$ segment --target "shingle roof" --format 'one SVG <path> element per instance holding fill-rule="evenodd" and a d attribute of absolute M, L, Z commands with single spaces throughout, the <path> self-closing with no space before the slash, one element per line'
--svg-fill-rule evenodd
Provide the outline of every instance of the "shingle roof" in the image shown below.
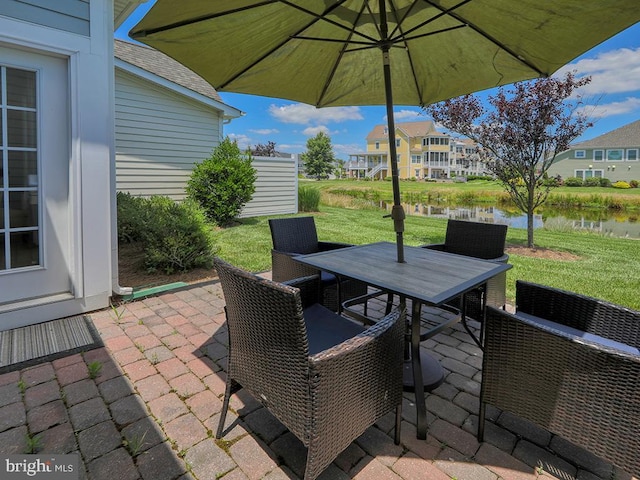
<path fill-rule="evenodd" d="M 411 122 L 396 123 L 396 130 L 402 130 L 410 137 L 423 137 L 430 134 L 441 134 L 435 128 L 434 122 L 430 120 L 423 121 Z M 388 136 L 386 132 L 387 126 L 386 124 L 381 124 L 375 126 L 371 132 L 367 136 L 367 141 L 378 139 L 386 139 Z"/>
<path fill-rule="evenodd" d="M 640 147 L 640 120 L 637 120 L 614 130 L 589 140 L 578 143 L 572 145 L 572 148 L 583 148 L 614 147 L 619 148 Z"/>
<path fill-rule="evenodd" d="M 114 53 L 115 57 L 125 62 L 145 70 L 169 81 L 191 90 L 197 93 L 217 101 L 222 102 L 221 98 L 215 89 L 202 78 L 178 62 L 164 54 L 152 48 L 116 39 L 114 46 Z"/>

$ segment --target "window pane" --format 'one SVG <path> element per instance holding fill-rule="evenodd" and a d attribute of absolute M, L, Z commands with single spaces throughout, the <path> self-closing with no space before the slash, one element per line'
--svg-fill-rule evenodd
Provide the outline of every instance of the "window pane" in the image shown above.
<path fill-rule="evenodd" d="M 13 106 L 31 108 L 36 108 L 36 72 L 7 68 L 7 106 Z"/>
<path fill-rule="evenodd" d="M 38 227 L 38 195 L 36 191 L 25 191 L 21 192 L 9 192 L 9 228 Z"/>
<path fill-rule="evenodd" d="M 602 161 L 603 159 L 603 151 L 601 150 L 594 150 L 594 160 L 597 161 Z"/>
<path fill-rule="evenodd" d="M 5 228 L 4 223 L 4 196 L 1 190 L 0 193 L 0 230 Z"/>
<path fill-rule="evenodd" d="M 0 270 L 5 270 L 6 268 L 5 247 L 5 236 L 4 234 L 0 234 Z"/>
<path fill-rule="evenodd" d="M 634 149 L 630 150 L 627 150 L 627 160 L 634 161 L 636 161 L 638 158 L 638 150 Z"/>
<path fill-rule="evenodd" d="M 616 161 L 622 160 L 622 150 L 607 150 L 607 160 Z"/>
<path fill-rule="evenodd" d="M 31 111 L 11 110 L 7 110 L 7 119 L 8 123 L 7 127 L 8 147 L 17 147 L 36 148 L 36 113 Z"/>
<path fill-rule="evenodd" d="M 12 268 L 16 268 L 39 265 L 39 250 L 37 237 L 38 233 L 36 230 L 32 232 L 19 232 L 11 233 L 10 237 L 11 265 Z"/>
<path fill-rule="evenodd" d="M 14 151 L 10 151 L 8 157 L 9 187 L 33 187 L 37 186 L 37 157 L 36 152 Z"/>

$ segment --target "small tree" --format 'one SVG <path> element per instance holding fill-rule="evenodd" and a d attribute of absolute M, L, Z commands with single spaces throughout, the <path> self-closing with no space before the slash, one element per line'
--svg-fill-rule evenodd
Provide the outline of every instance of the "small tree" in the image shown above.
<path fill-rule="evenodd" d="M 517 207 L 527 215 L 527 243 L 529 248 L 534 248 L 533 218 L 535 209 L 545 202 L 554 183 L 545 181 L 546 173 L 557 154 L 568 148 L 570 143 L 591 126 L 585 114 L 577 113 L 576 107 L 581 104 L 580 96 L 574 102 L 566 102 L 576 89 L 589 83 L 590 77 L 576 79 L 574 73 L 568 72 L 564 79 L 548 78 L 514 84 L 512 89 L 500 88 L 497 94 L 488 98 L 488 103 L 495 108 L 491 111 L 486 110 L 476 96 L 468 95 L 426 107 L 425 112 L 447 128 L 471 138 L 480 146 L 478 152 L 490 170 L 504 187 Z"/>
<path fill-rule="evenodd" d="M 319 132 L 316 136 L 307 140 L 307 151 L 302 153 L 301 157 L 304 164 L 307 175 L 320 179 L 333 171 L 333 164 L 335 160 L 331 144 L 330 137 L 323 132 Z"/>
<path fill-rule="evenodd" d="M 251 198 L 255 190 L 256 171 L 252 166 L 252 159 L 250 154 L 242 155 L 237 143 L 226 137 L 213 151 L 211 157 L 196 165 L 187 184 L 187 194 L 201 205 L 209 219 L 221 226 L 227 225 L 238 216 L 242 208 Z"/>
<path fill-rule="evenodd" d="M 269 157 L 275 157 L 277 154 L 275 147 L 275 142 L 270 141 L 265 145 L 261 144 L 257 144 L 252 153 L 252 154 L 256 156 Z"/>

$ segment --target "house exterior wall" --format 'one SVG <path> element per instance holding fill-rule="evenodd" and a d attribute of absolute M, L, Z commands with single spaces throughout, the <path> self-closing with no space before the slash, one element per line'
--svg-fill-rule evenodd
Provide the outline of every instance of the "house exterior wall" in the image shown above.
<path fill-rule="evenodd" d="M 58 0 L 45 2 L 36 0 L 3 0 L 0 4 L 0 15 L 5 16 L 56 29 L 85 36 L 90 36 L 90 6 L 88 0 Z"/>
<path fill-rule="evenodd" d="M 9 303 L 0 301 L 0 329 L 7 329 L 76 314 L 107 306 L 112 289 L 111 276 L 111 155 L 113 144 L 113 118 L 111 105 L 113 96 L 113 3 L 109 0 L 92 0 L 89 5 L 88 17 L 91 27 L 87 33 L 70 32 L 65 26 L 55 27 L 61 8 L 81 2 L 52 2 L 57 8 L 34 19 L 19 12 L 23 6 L 34 7 L 42 2 L 23 3 L 13 11 L 16 2 L 2 2 L 3 7 L 10 8 L 0 13 L 0 42 L 19 51 L 26 50 L 65 59 L 68 65 L 70 133 L 68 138 L 61 138 L 59 142 L 67 142 L 70 150 L 69 167 L 69 209 L 64 212 L 52 212 L 65 215 L 70 227 L 70 244 L 64 246 L 70 257 L 70 290 L 54 298 L 31 298 L 28 291 L 24 292 L 24 301 Z M 11 272 L 4 279 L 11 279 Z"/>
<path fill-rule="evenodd" d="M 178 201 L 185 199 L 185 188 L 195 163 L 208 158 L 214 147 L 220 143 L 222 134 L 222 112 L 130 74 L 117 68 L 115 88 L 115 129 L 117 190 L 127 192 L 137 196 L 164 195 Z"/>
<path fill-rule="evenodd" d="M 640 179 L 640 137 L 637 147 L 629 148 L 606 147 L 590 148 L 572 148 L 557 155 L 548 171 L 550 177 L 560 176 L 564 179 L 571 177 L 585 178 L 593 176 L 607 178 L 612 182 L 636 180 Z"/>

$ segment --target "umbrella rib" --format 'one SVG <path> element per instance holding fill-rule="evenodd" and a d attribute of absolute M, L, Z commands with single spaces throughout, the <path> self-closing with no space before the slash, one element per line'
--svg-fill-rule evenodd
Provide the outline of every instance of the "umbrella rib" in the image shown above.
<path fill-rule="evenodd" d="M 326 15 L 331 12 L 342 4 L 346 2 L 346 0 L 341 0 L 326 10 L 322 14 L 318 14 L 286 0 L 277 0 L 281 3 L 303 12 L 313 17 L 317 20 L 321 20 L 346 31 L 351 33 L 353 35 L 354 33 L 374 44 L 378 42 L 375 38 L 371 37 L 330 19 L 326 18 Z M 366 44 L 366 42 L 362 42 L 360 43 Z"/>
<path fill-rule="evenodd" d="M 155 28 L 147 29 L 137 32 L 130 33 L 132 38 L 143 38 L 154 34 L 163 32 L 213 19 L 218 18 L 237 13 L 275 3 L 276 3 L 280 0 L 265 0 L 265 1 L 251 5 L 238 8 L 218 13 L 206 15 L 181 21 Z"/>
<path fill-rule="evenodd" d="M 463 0 L 463 1 L 446 10 L 441 10 L 441 13 L 404 32 L 401 31 L 400 36 L 405 38 L 409 35 L 415 31 L 420 29 L 444 16 L 449 15 L 453 11 L 468 3 L 469 3 L 473 0 Z M 399 21 L 393 33 L 390 37 L 393 38 L 396 31 L 401 30 L 401 24 L 406 18 L 409 14 L 411 10 L 408 10 L 404 16 L 401 21 Z M 427 35 L 421 35 L 410 38 L 412 39 L 421 37 Z M 464 22 L 460 22 L 463 24 L 459 26 L 464 26 L 467 24 Z M 418 3 L 416 2 L 412 4 L 412 8 Z M 448 31 L 450 29 L 445 29 L 441 31 Z M 460 21 L 460 19 L 456 17 L 457 20 Z"/>
<path fill-rule="evenodd" d="M 487 33 L 482 29 L 474 24 L 466 20 L 454 12 L 443 10 L 441 7 L 430 0 L 422 0 L 430 5 L 444 12 L 464 24 L 508 54 L 541 76 L 548 76 L 548 73 L 541 70 L 516 52 L 492 36 Z"/>
<path fill-rule="evenodd" d="M 316 106 L 321 105 L 324 98 L 342 58 L 345 52 L 350 50 L 347 49 L 347 45 L 351 43 L 351 39 L 355 31 L 355 26 L 362 15 L 363 14 L 364 6 L 358 13 L 357 18 L 355 23 L 354 21 L 350 30 L 349 36 L 343 44 L 343 46 L 337 58 L 332 67 L 328 77 L 317 100 Z M 369 46 L 362 47 L 362 49 L 373 48 L 373 45 L 367 45 Z M 368 2 L 365 3 L 370 12 L 370 8 L 368 6 Z"/>
<path fill-rule="evenodd" d="M 275 0 L 278 2 L 297 9 L 306 13 L 313 17 L 313 20 L 306 24 L 293 34 L 266 52 L 253 62 L 232 76 L 227 80 L 218 86 L 213 85 L 216 89 L 223 90 L 231 83 L 261 62 L 266 58 L 286 44 L 312 25 L 324 18 L 322 16 L 292 4 L 290 2 L 282 0 Z M 340 2 L 336 2 L 333 6 L 327 9 L 322 15 L 326 15 L 346 0 L 341 0 Z"/>

